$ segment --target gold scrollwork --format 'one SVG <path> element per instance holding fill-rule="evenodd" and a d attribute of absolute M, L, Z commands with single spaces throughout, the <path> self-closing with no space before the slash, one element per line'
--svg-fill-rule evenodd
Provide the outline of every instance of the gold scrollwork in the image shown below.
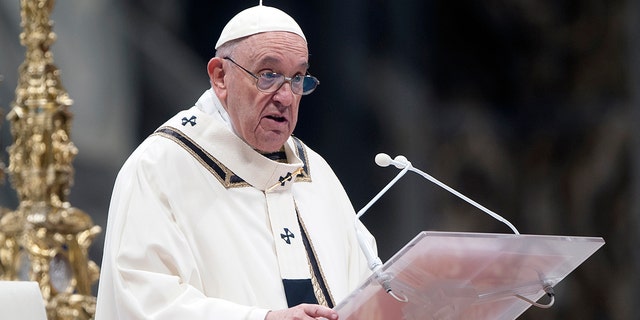
<path fill-rule="evenodd" d="M 48 319 L 91 319 L 95 311 L 96 298 L 91 295 L 91 285 L 98 280 L 99 267 L 88 258 L 88 248 L 101 230 L 84 211 L 71 206 L 67 200 L 74 174 L 72 162 L 78 152 L 70 137 L 72 115 L 67 109 L 73 102 L 60 82 L 60 72 L 53 62 L 53 54 L 48 50 L 56 39 L 50 14 L 54 6 L 54 0 L 20 0 L 23 31 L 20 35 L 20 42 L 26 49 L 25 61 L 20 65 L 16 97 L 6 118 L 10 123 L 14 142 L 9 148 L 9 165 L 7 169 L 11 183 L 17 194 L 20 203 L 16 210 L 0 209 L 0 280 L 29 280 L 38 282 L 45 301 Z"/>

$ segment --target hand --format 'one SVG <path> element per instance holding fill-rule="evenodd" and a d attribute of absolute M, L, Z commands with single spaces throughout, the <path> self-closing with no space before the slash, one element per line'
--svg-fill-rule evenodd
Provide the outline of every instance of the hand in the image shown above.
<path fill-rule="evenodd" d="M 325 318 L 331 320 L 337 320 L 338 316 L 337 312 L 329 308 L 320 305 L 312 304 L 301 304 L 291 308 L 274 311 L 269 311 L 266 316 L 264 320 L 308 320 L 312 319 Z"/>

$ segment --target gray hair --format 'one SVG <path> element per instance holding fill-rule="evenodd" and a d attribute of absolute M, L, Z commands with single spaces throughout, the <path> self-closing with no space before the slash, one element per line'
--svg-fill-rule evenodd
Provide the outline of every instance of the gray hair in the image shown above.
<path fill-rule="evenodd" d="M 223 57 L 228 57 L 232 55 L 239 44 L 247 38 L 248 37 L 245 37 L 241 38 L 228 41 L 221 45 L 220 45 L 216 51 L 216 57 L 225 58 Z"/>

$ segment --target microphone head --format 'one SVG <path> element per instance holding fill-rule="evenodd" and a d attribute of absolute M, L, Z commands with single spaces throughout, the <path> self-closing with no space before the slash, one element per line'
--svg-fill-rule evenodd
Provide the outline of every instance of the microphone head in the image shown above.
<path fill-rule="evenodd" d="M 392 161 L 391 157 L 388 154 L 384 153 L 380 153 L 375 156 L 375 163 L 380 166 L 382 167 L 386 167 L 390 165 Z"/>
<path fill-rule="evenodd" d="M 395 167 L 399 169 L 403 169 L 411 165 L 407 158 L 405 156 L 399 155 L 395 157 L 391 162 Z"/>
<path fill-rule="evenodd" d="M 407 164 L 408 163 L 408 159 L 404 156 L 403 155 L 399 155 L 394 158 L 394 160 L 397 162 L 399 162 L 403 164 Z"/>

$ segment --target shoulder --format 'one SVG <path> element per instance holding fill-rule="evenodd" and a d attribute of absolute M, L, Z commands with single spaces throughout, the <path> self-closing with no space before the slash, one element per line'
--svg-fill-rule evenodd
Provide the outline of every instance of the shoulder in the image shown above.
<path fill-rule="evenodd" d="M 181 111 L 169 119 L 143 140 L 127 159 L 125 166 L 129 166 L 139 164 L 154 164 L 175 161 L 177 157 L 181 158 L 186 156 L 190 156 L 189 146 L 193 145 L 198 146 L 199 141 L 203 140 L 201 131 L 207 126 L 203 124 L 197 126 L 194 124 L 202 122 L 203 115 L 197 108 L 193 107 L 192 108 Z"/>
<path fill-rule="evenodd" d="M 153 175 L 163 173 L 178 168 L 175 164 L 182 163 L 187 159 L 192 157 L 180 144 L 173 140 L 161 135 L 156 134 L 152 134 L 139 144 L 126 160 L 120 170 L 119 175 L 129 174 L 133 174 L 138 176 L 143 175 Z"/>

